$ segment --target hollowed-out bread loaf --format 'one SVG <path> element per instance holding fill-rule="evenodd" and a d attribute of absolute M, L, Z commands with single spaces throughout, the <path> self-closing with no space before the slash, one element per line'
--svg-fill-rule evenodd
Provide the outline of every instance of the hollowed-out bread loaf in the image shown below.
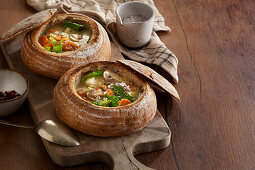
<path fill-rule="evenodd" d="M 154 117 L 157 109 L 157 105 L 155 93 L 146 81 L 145 81 L 132 70 L 118 62 L 101 61 L 103 62 L 97 62 L 86 65 L 78 66 L 71 69 L 64 74 L 59 81 L 54 90 L 53 100 L 56 111 L 56 113 L 61 120 L 74 129 L 84 133 L 96 136 L 119 136 L 131 134 L 145 127 Z M 137 83 L 142 89 L 140 96 L 132 103 L 124 106 L 112 107 L 97 106 L 84 99 L 77 94 L 75 88 L 80 81 L 82 73 L 98 70 L 106 70 L 104 69 L 112 70 Z"/>
<path fill-rule="evenodd" d="M 38 74 L 51 78 L 58 79 L 68 70 L 74 66 L 78 65 L 85 64 L 95 61 L 100 61 L 109 60 L 111 52 L 111 48 L 109 39 L 107 34 L 103 27 L 97 22 L 91 18 L 83 15 L 77 14 L 59 14 L 54 16 L 45 23 L 36 29 L 28 33 L 25 38 L 23 44 L 21 51 L 21 56 L 24 63 L 29 69 Z M 65 20 L 76 21 L 83 25 L 92 32 L 92 36 L 87 44 L 82 46 L 78 49 L 74 51 L 67 52 L 61 53 L 50 52 L 46 50 L 41 46 L 39 42 L 39 38 L 46 29 L 50 26 L 64 21 Z"/>

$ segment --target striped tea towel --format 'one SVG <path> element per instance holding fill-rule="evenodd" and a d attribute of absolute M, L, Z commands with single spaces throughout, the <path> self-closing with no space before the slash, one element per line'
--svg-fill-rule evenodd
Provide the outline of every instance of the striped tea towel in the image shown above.
<path fill-rule="evenodd" d="M 152 36 L 148 44 L 143 47 L 139 49 L 131 49 L 126 47 L 121 44 L 116 35 L 115 30 L 116 15 L 115 11 L 119 4 L 130 1 L 132 0 L 27 0 L 27 3 L 34 8 L 39 11 L 51 8 L 58 8 L 61 12 L 72 13 L 77 13 L 84 14 L 91 17 L 95 19 L 105 26 L 114 43 L 115 43 L 121 52 L 129 58 L 136 61 L 140 62 L 144 62 L 150 64 L 155 64 L 161 67 L 165 70 L 172 76 L 176 83 L 178 82 L 178 78 L 177 71 L 178 60 L 176 56 L 171 52 L 159 38 L 155 32 L 156 31 L 168 31 L 171 29 L 165 25 L 164 19 L 155 6 L 153 0 L 138 0 L 148 4 L 153 8 L 155 12 L 155 16 Z"/>

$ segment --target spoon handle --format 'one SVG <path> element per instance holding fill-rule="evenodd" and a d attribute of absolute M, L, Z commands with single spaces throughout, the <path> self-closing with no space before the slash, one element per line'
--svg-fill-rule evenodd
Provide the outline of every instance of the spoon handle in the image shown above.
<path fill-rule="evenodd" d="M 16 127 L 25 128 L 31 128 L 29 129 L 34 128 L 36 127 L 34 126 L 21 125 L 9 122 L 2 120 L 0 120 L 0 124 L 2 124 Z"/>

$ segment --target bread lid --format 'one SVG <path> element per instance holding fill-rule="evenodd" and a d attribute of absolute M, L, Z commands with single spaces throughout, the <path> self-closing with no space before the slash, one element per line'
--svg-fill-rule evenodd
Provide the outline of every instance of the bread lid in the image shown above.
<path fill-rule="evenodd" d="M 15 25 L 8 31 L 6 32 L 1 36 L 0 43 L 3 43 L 9 41 L 22 34 L 24 34 L 38 27 L 44 23 L 54 15 L 57 11 L 57 9 L 49 9 L 42 11 L 28 17 L 24 19 Z"/>
<path fill-rule="evenodd" d="M 154 84 L 155 84 L 163 89 L 171 95 L 180 100 L 178 93 L 172 84 L 162 76 L 152 69 L 144 65 L 134 61 L 128 60 L 118 60 L 116 61 L 130 68 L 135 71 L 141 75 L 146 77 L 148 79 Z"/>

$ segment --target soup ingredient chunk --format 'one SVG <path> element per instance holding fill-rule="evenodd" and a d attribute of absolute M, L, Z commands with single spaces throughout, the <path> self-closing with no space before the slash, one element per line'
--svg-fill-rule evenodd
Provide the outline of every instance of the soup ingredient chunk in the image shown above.
<path fill-rule="evenodd" d="M 139 96 L 141 92 L 141 87 L 134 83 L 133 81 L 123 77 L 120 75 L 112 71 L 108 70 L 97 70 L 92 72 L 84 74 L 82 76 L 79 83 L 76 87 L 76 91 L 79 96 L 95 105 L 107 107 L 113 107 L 124 106 L 129 104 L 135 101 Z"/>
<path fill-rule="evenodd" d="M 50 52 L 60 53 L 70 51 L 74 51 L 78 49 L 83 45 L 87 44 L 88 43 L 91 36 L 91 32 L 89 29 L 85 28 L 85 26 L 72 21 L 67 20 L 62 23 L 57 24 L 50 27 L 40 36 L 38 41 L 44 49 Z"/>

